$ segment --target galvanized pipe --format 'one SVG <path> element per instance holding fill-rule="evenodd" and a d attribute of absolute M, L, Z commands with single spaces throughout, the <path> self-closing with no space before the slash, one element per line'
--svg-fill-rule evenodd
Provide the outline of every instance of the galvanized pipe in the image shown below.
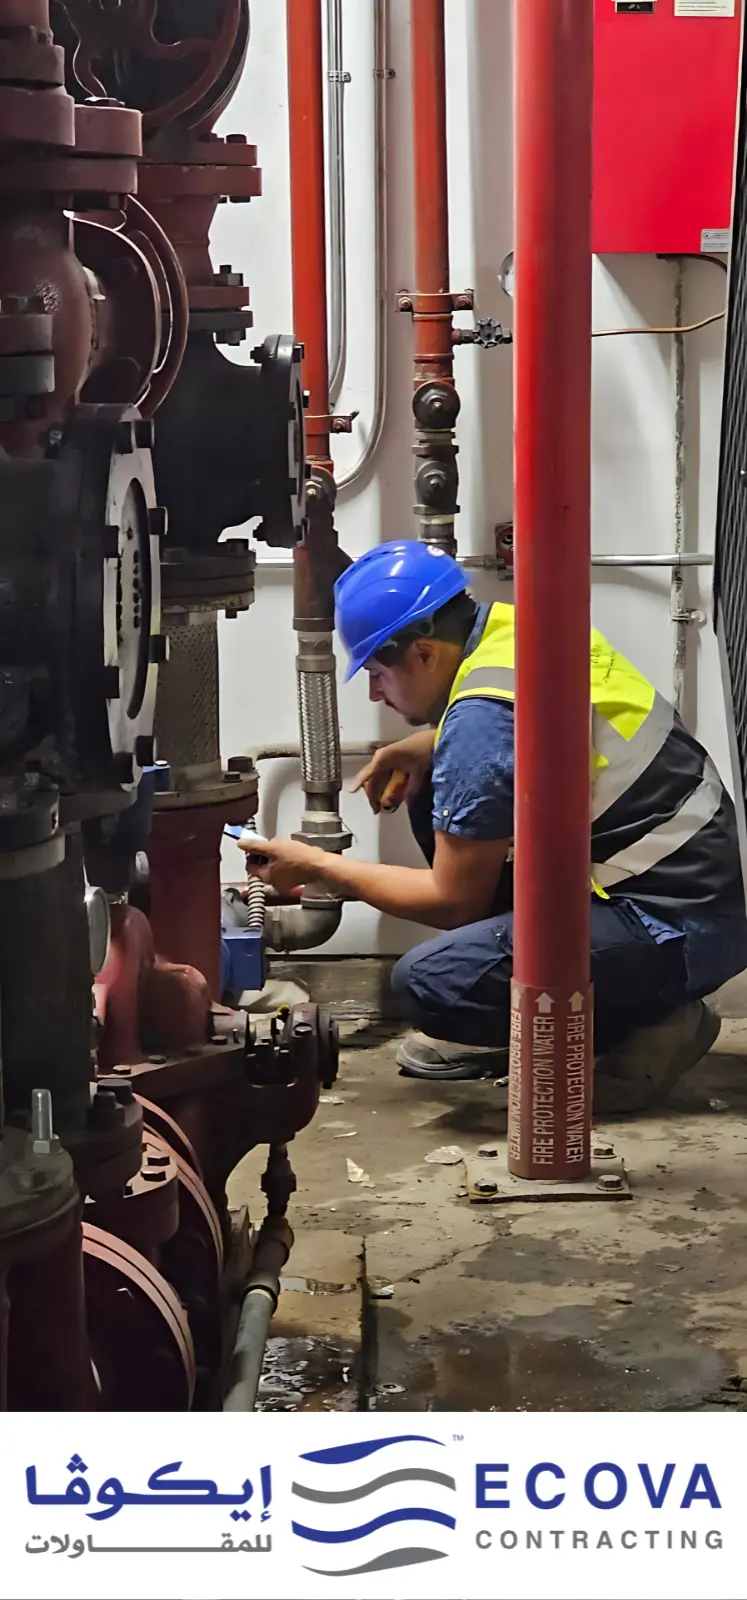
<path fill-rule="evenodd" d="M 683 331 L 684 263 L 681 259 L 676 266 L 674 298 L 674 321 L 677 331 L 674 337 L 675 377 L 675 454 L 674 521 L 675 549 L 678 559 L 672 569 L 670 591 L 670 615 L 674 631 L 672 671 L 672 702 L 678 715 L 682 715 L 683 709 L 687 663 L 688 631 L 685 585 L 682 560 L 686 538 L 685 515 L 685 339 Z"/>
<path fill-rule="evenodd" d="M 276 953 L 280 953 L 317 948 L 330 940 L 339 928 L 342 914 L 342 900 L 329 899 L 327 903 L 278 905 L 266 901 L 264 913 L 264 927 L 266 944 Z"/>
<path fill-rule="evenodd" d="M 223 1407 L 225 1411 L 247 1412 L 255 1410 L 270 1323 L 280 1296 L 280 1274 L 288 1259 L 293 1243 L 293 1233 L 285 1216 L 270 1214 L 261 1227 L 241 1312 L 236 1341 L 229 1369 L 228 1384 Z"/>
<path fill-rule="evenodd" d="M 360 480 L 374 458 L 381 441 L 386 417 L 388 336 L 388 259 L 387 226 L 388 189 L 387 132 L 387 98 L 389 81 L 394 75 L 389 65 L 388 41 L 389 29 L 389 0 L 373 0 L 374 41 L 375 115 L 374 142 L 375 172 L 375 342 L 374 403 L 372 419 L 360 456 L 352 466 L 338 477 L 338 493 L 349 490 Z"/>
<path fill-rule="evenodd" d="M 591 567 L 630 568 L 660 567 L 669 568 L 678 566 L 687 567 L 711 567 L 714 563 L 713 553 L 681 552 L 683 553 L 645 554 L 605 554 L 593 555 L 591 559 Z"/>
<path fill-rule="evenodd" d="M 268 1289 L 261 1287 L 249 1290 L 243 1302 L 229 1377 L 230 1386 L 224 1401 L 223 1411 L 253 1412 L 255 1408 L 271 1319 L 276 1309 L 277 1299 Z"/>
<path fill-rule="evenodd" d="M 329 216 L 329 378 L 330 401 L 333 407 L 341 390 L 345 369 L 347 349 L 347 292 L 344 101 L 346 84 L 351 80 L 344 67 L 342 0 L 327 0 L 327 157 Z"/>
<path fill-rule="evenodd" d="M 591 568 L 639 568 L 652 567 L 669 568 L 679 565 L 687 567 L 713 567 L 715 558 L 712 553 L 683 552 L 680 556 L 673 553 L 626 553 L 593 554 L 591 558 Z M 466 570 L 496 571 L 505 572 L 504 566 L 493 556 L 459 556 L 460 565 Z M 257 571 L 292 572 L 292 561 L 285 559 L 271 558 L 258 561 Z"/>
<path fill-rule="evenodd" d="M 537 1180 L 582 1179 L 590 1172 L 592 1021 L 590 977 L 590 724 L 589 701 L 591 430 L 591 242 L 593 35 L 594 0 L 515 0 L 516 289 L 515 294 L 515 507 L 516 663 L 515 904 L 509 1099 L 508 1165 L 516 1177 Z"/>

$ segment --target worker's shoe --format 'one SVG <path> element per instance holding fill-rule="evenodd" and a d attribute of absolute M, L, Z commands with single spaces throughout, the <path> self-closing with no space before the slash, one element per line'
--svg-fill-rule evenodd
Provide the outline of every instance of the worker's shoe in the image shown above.
<path fill-rule="evenodd" d="M 397 1061 L 402 1075 L 410 1077 L 435 1081 L 468 1080 L 503 1077 L 508 1070 L 508 1049 L 495 1049 L 491 1047 L 469 1047 L 431 1038 L 420 1032 L 410 1032 L 404 1037 L 397 1051 Z"/>
<path fill-rule="evenodd" d="M 719 1035 L 721 1023 L 719 1016 L 700 1000 L 686 1004 L 659 1024 L 635 1029 L 620 1047 L 596 1059 L 593 1084 L 593 1109 L 596 1117 L 633 1114 L 663 1103 L 681 1078 L 709 1052 Z M 396 1056 L 402 1075 L 433 1081 L 495 1079 L 496 1100 L 491 1110 L 508 1109 L 508 1051 L 486 1047 L 467 1047 L 429 1038 L 421 1033 L 410 1033 L 403 1039 Z"/>
<path fill-rule="evenodd" d="M 674 1087 L 710 1050 L 718 1037 L 721 1025 L 720 1017 L 701 1000 L 684 1005 L 659 1024 L 635 1029 L 621 1046 L 597 1058 L 594 1077 L 594 1110 L 599 1115 L 640 1111 L 664 1103 Z"/>

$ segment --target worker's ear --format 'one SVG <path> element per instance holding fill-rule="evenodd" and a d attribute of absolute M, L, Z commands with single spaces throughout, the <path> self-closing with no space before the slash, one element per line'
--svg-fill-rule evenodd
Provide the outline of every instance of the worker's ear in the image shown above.
<path fill-rule="evenodd" d="M 436 663 L 438 654 L 436 641 L 430 638 L 418 637 L 411 644 L 408 651 L 408 657 L 413 667 L 426 672 L 432 671 Z"/>

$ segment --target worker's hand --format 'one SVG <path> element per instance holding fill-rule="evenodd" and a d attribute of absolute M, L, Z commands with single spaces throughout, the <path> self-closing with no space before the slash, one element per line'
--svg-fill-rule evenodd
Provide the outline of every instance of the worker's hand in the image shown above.
<path fill-rule="evenodd" d="M 262 840 L 260 847 L 255 840 L 240 845 L 247 855 L 247 876 L 258 878 L 281 894 L 288 894 L 319 876 L 320 865 L 324 865 L 324 852 L 317 847 L 289 839 L 275 839 L 268 841 Z M 266 864 L 258 865 L 252 856 L 260 849 Z"/>
<path fill-rule="evenodd" d="M 377 814 L 382 810 L 396 810 L 401 803 L 414 799 L 432 765 L 435 730 L 428 729 L 381 748 L 358 774 L 351 785 L 351 792 L 365 791 L 373 813 Z"/>

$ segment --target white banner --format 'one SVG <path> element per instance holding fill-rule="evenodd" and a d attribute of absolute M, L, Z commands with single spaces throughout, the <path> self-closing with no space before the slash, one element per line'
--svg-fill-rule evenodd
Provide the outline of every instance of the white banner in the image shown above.
<path fill-rule="evenodd" d="M 747 1416 L 731 1414 L 302 1414 L 286 1415 L 2 1416 L 0 1563 L 3 1593 L 18 1600 L 46 1597 L 182 1600 L 259 1596 L 263 1599 L 386 1600 L 406 1593 L 410 1600 L 551 1600 L 656 1596 L 658 1600 L 740 1600 L 747 1594 L 745 1488 Z"/>

